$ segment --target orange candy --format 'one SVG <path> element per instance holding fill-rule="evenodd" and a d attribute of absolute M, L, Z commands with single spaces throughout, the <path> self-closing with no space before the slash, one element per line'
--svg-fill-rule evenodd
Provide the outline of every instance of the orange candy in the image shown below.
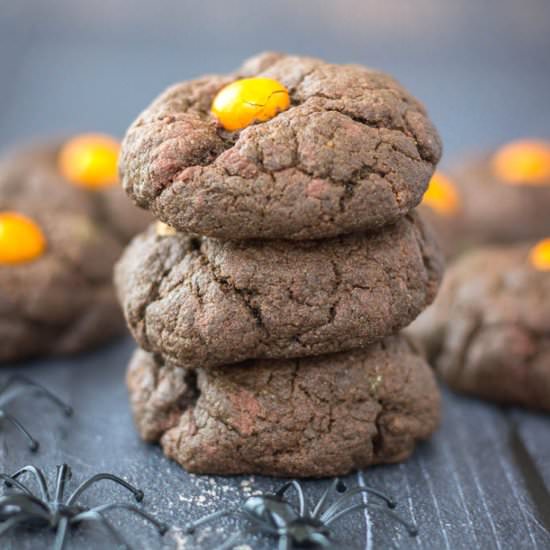
<path fill-rule="evenodd" d="M 426 205 L 434 210 L 439 214 L 445 216 L 449 216 L 455 214 L 458 210 L 460 206 L 460 197 L 454 185 L 448 177 L 438 171 L 432 176 L 427 190 L 423 197 L 422 204 Z"/>
<path fill-rule="evenodd" d="M 35 259 L 42 255 L 46 246 L 46 240 L 40 228 L 37 224 L 27 217 L 15 212 L 6 211 L 0 213 L 0 264 L 6 264 L 11 265 L 30 261 Z"/>
<path fill-rule="evenodd" d="M 242 129 L 256 122 L 264 122 L 274 117 L 279 113 L 289 108 L 290 100 L 287 89 L 277 81 L 269 78 L 258 77 L 238 80 L 222 88 L 213 100 L 211 111 L 225 130 L 234 131 Z"/>
<path fill-rule="evenodd" d="M 117 165 L 120 146 L 116 140 L 108 136 L 100 134 L 85 134 L 74 137 L 66 142 L 59 153 L 58 164 L 61 174 L 71 183 L 91 189 L 98 189 L 116 184 L 118 180 L 118 170 Z"/>
<path fill-rule="evenodd" d="M 532 140 L 524 140 L 513 142 L 504 146 L 494 154 L 492 165 L 495 175 L 505 183 L 514 184 L 550 185 L 550 143 L 542 141 Z"/>
<path fill-rule="evenodd" d="M 535 269 L 543 271 L 550 271 L 550 237 L 541 241 L 531 249 L 529 256 L 529 260 L 531 264 Z"/>

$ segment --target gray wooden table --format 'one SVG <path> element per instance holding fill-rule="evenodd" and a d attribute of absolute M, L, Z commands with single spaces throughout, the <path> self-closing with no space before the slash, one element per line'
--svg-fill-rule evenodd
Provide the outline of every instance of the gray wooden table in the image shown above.
<path fill-rule="evenodd" d="M 504 410 L 444 391 L 443 425 L 433 439 L 420 447 L 407 464 L 377 467 L 364 472 L 364 482 L 387 492 L 399 501 L 398 510 L 406 519 L 416 522 L 421 530 L 415 540 L 381 512 L 357 513 L 339 522 L 336 531 L 343 548 L 496 549 L 550 548 L 550 496 L 544 486 L 550 486 L 550 442 L 547 417 L 513 410 Z M 282 485 L 280 480 L 257 477 L 217 477 L 189 475 L 164 457 L 158 448 L 141 443 L 134 431 L 122 379 L 133 345 L 129 338 L 97 352 L 74 359 L 38 361 L 24 367 L 25 374 L 59 392 L 77 411 L 73 418 L 66 419 L 49 402 L 39 399 L 26 408 L 22 399 L 9 407 L 42 442 L 39 454 L 31 454 L 18 433 L 6 425 L 0 433 L 0 463 L 6 472 L 31 462 L 47 469 L 53 478 L 56 463 L 68 462 L 74 469 L 74 483 L 98 471 L 109 471 L 121 475 L 145 491 L 144 507 L 175 527 L 162 539 L 142 522 L 120 513 L 113 516 L 137 548 L 210 548 L 238 528 L 238 521 L 224 520 L 199 533 L 198 537 L 185 537 L 180 529 L 188 521 L 243 499 L 253 491 L 270 491 Z M 93 529 L 81 529 L 71 539 L 77 548 L 109 548 L 109 540 Z M 26 549 L 43 548 L 46 539 L 22 532 L 17 538 L 4 539 L 2 548 Z M 84 501 L 92 504 L 110 500 L 120 500 L 124 493 L 107 484 L 97 486 Z M 308 498 L 315 501 L 329 481 L 309 481 L 304 484 Z M 254 548 L 272 548 L 273 540 L 252 537 L 248 542 Z M 348 485 L 362 483 L 356 474 L 347 478 Z M 21 371 L 18 367 L 5 369 L 2 374 Z"/>
<path fill-rule="evenodd" d="M 238 0 L 234 3 L 206 2 L 123 0 L 107 3 L 60 0 L 53 2 L 0 0 L 0 148 L 38 136 L 95 130 L 121 135 L 133 117 L 167 84 L 196 75 L 236 67 L 244 57 L 266 48 L 318 55 L 337 62 L 355 61 L 389 70 L 426 103 L 447 147 L 444 164 L 477 147 L 490 147 L 520 135 L 550 136 L 548 93 L 550 86 L 550 3 L 537 0 L 488 0 L 365 2 L 342 0 L 336 3 L 308 0 L 267 3 Z M 358 513 L 342 520 L 335 529 L 343 548 L 495 549 L 550 548 L 550 424 L 547 416 L 516 410 L 506 410 L 444 391 L 443 425 L 431 442 L 421 445 L 410 461 L 402 465 L 373 468 L 364 473 L 364 481 L 398 498 L 400 513 L 419 524 L 420 535 L 414 540 L 380 512 Z M 101 470 L 121 474 L 146 491 L 144 507 L 175 526 L 162 540 L 142 522 L 118 513 L 114 518 L 137 548 L 209 548 L 235 531 L 239 524 L 227 519 L 194 537 L 186 537 L 176 527 L 246 496 L 253 491 L 273 490 L 282 482 L 267 478 L 192 477 L 163 457 L 158 448 L 142 444 L 132 427 L 123 375 L 133 344 L 128 338 L 91 354 L 75 358 L 40 361 L 1 370 L 0 379 L 19 370 L 54 389 L 77 409 L 74 419 L 65 419 L 47 401 L 37 400 L 27 410 L 20 400 L 7 409 L 20 417 L 43 444 L 38 455 L 30 455 L 22 438 L 8 426 L 0 426 L 0 469 L 10 471 L 30 461 L 47 469 L 53 477 L 55 465 L 66 461 L 74 468 L 74 482 Z M 52 537 L 33 532 L 0 539 L 0 549 L 44 549 Z M 112 548 L 101 532 L 87 527 L 74 533 L 71 548 Z M 107 484 L 90 491 L 89 504 L 122 496 Z M 305 482 L 308 499 L 317 499 L 328 481 Z M 272 540 L 254 537 L 247 541 L 251 548 L 273 548 Z M 362 482 L 357 476 L 349 477 L 348 484 Z"/>

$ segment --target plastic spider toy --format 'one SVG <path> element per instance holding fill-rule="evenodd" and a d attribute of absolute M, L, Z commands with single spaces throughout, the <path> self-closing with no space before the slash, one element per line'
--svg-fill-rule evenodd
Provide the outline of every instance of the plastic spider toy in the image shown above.
<path fill-rule="evenodd" d="M 153 525 L 162 536 L 168 530 L 167 526 L 136 506 L 128 503 L 106 503 L 91 508 L 77 503 L 78 498 L 92 485 L 102 480 L 110 480 L 130 491 L 139 503 L 144 497 L 143 492 L 117 476 L 107 473 L 99 473 L 83 481 L 66 499 L 64 494 L 66 483 L 72 476 L 71 470 L 67 463 L 57 467 L 56 481 L 53 495 L 50 494 L 44 473 L 37 467 L 29 465 L 22 468 L 11 475 L 0 474 L 0 479 L 3 479 L 10 490 L 0 498 L 0 536 L 16 527 L 28 527 L 42 529 L 55 529 L 56 535 L 52 550 L 63 550 L 70 527 L 86 522 L 94 522 L 101 525 L 111 537 L 118 547 L 127 549 L 131 547 L 104 515 L 113 510 L 124 510 L 137 515 Z M 38 485 L 39 495 L 35 494 L 18 479 L 25 474 L 31 474 Z"/>
<path fill-rule="evenodd" d="M 296 480 L 285 483 L 276 493 L 248 497 L 241 506 L 219 511 L 204 517 L 190 524 L 185 531 L 188 535 L 193 533 L 197 527 L 223 516 L 236 514 L 249 521 L 253 528 L 236 533 L 216 550 L 225 550 L 231 548 L 240 542 L 244 534 L 255 531 L 278 537 L 278 550 L 290 550 L 298 548 L 327 548 L 334 549 L 341 548 L 332 537 L 331 524 L 344 516 L 367 507 L 382 509 L 398 522 L 405 526 L 410 536 L 416 536 L 418 531 L 416 526 L 408 523 L 392 510 L 397 505 L 393 500 L 374 488 L 358 486 L 349 490 L 341 480 L 335 479 L 323 494 L 311 512 L 307 510 L 302 486 Z M 383 500 L 385 505 L 378 503 L 351 503 L 353 497 L 362 493 L 368 493 Z M 291 505 L 284 497 L 290 487 L 295 488 L 298 498 L 298 509 Z M 330 494 L 335 492 L 342 494 L 333 503 L 327 506 L 327 500 Z"/>
<path fill-rule="evenodd" d="M 62 401 L 50 391 L 41 385 L 21 375 L 13 375 L 4 384 L 0 386 L 0 400 L 2 403 L 0 406 L 0 420 L 5 420 L 10 423 L 28 439 L 30 450 L 35 453 L 39 447 L 39 442 L 35 440 L 22 424 L 14 417 L 4 410 L 4 406 L 20 394 L 26 391 L 33 391 L 42 396 L 47 398 L 62 410 L 67 417 L 73 415 L 73 409 Z M 16 390 L 9 396 L 9 390 Z"/>

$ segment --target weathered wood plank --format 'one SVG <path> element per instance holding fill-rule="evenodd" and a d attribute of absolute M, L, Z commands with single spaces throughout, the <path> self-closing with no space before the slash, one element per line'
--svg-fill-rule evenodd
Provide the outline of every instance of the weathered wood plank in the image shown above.
<path fill-rule="evenodd" d="M 336 526 L 336 532 L 345 548 L 461 549 L 482 548 L 546 548 L 550 543 L 550 536 L 515 463 L 509 441 L 509 415 L 494 406 L 454 395 L 444 390 L 444 423 L 432 441 L 422 445 L 409 461 L 401 465 L 375 467 L 364 473 L 364 483 L 383 490 L 399 501 L 397 510 L 404 518 L 420 525 L 419 537 L 411 539 L 405 530 L 380 511 L 373 509 L 364 514 L 360 512 L 346 518 Z M 76 479 L 80 479 L 98 470 L 107 470 L 123 474 L 146 491 L 148 509 L 179 526 L 206 513 L 231 504 L 255 490 L 269 491 L 279 486 L 280 481 L 267 478 L 191 476 L 164 458 L 158 449 L 141 443 L 133 428 L 122 378 L 133 345 L 129 339 L 98 352 L 83 356 L 77 361 L 71 359 L 36 362 L 24 367 L 26 374 L 58 391 L 75 406 L 77 413 L 73 419 L 65 419 L 47 401 L 37 400 L 27 411 L 20 401 L 9 406 L 41 440 L 42 448 L 38 455 L 32 456 L 17 433 L 5 425 L 0 433 L 0 464 L 8 471 L 30 461 L 52 470 L 55 464 L 66 461 L 74 466 Z M 227 520 L 200 533 L 199 540 L 186 538 L 176 530 L 165 536 L 164 547 L 207 548 L 234 531 L 238 524 Z M 140 522 L 119 516 L 117 521 L 141 548 L 160 548 L 158 537 Z M 75 536 L 81 549 L 107 543 L 101 534 L 86 530 Z M 7 539 L 8 547 L 27 549 L 41 548 L 42 541 L 25 534 L 21 540 Z M 307 481 L 305 487 L 310 502 L 315 501 L 327 485 L 327 481 Z M 89 503 L 101 498 L 112 499 L 121 494 L 106 485 L 91 491 Z M 521 417 L 523 430 L 527 430 L 530 421 L 543 420 L 535 415 L 513 412 Z M 272 548 L 269 538 L 252 538 L 253 548 Z M 351 485 L 361 482 L 359 476 L 349 476 L 346 482 Z M 5 375 L 23 367 L 3 370 Z"/>

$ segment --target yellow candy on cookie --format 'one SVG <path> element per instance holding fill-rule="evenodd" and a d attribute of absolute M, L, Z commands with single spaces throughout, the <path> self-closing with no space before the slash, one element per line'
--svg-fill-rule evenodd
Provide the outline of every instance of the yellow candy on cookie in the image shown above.
<path fill-rule="evenodd" d="M 42 231 L 38 225 L 31 219 L 19 213 L 10 211 L 0 212 L 0 264 L 11 265 L 22 263 L 34 260 L 42 255 L 46 247 L 46 240 Z"/>
<path fill-rule="evenodd" d="M 118 180 L 118 158 L 120 146 L 118 141 L 107 135 L 90 133 L 77 136 L 67 141 L 60 150 L 58 158 L 58 166 L 61 173 L 67 180 L 76 185 L 91 189 L 99 189 L 116 184 Z"/>
<path fill-rule="evenodd" d="M 535 245 L 531 250 L 529 255 L 529 259 L 532 266 L 536 269 L 542 271 L 550 271 L 550 238 L 546 238 Z"/>
<path fill-rule="evenodd" d="M 257 77 L 238 80 L 222 88 L 213 100 L 211 111 L 223 128 L 229 131 L 234 131 L 242 129 L 256 122 L 264 122 L 274 117 L 281 112 L 287 110 L 291 104 L 288 91 L 281 83 L 271 78 Z"/>
<path fill-rule="evenodd" d="M 492 162 L 492 167 L 495 175 L 505 183 L 513 184 L 550 185 L 550 143 L 540 140 L 521 140 L 507 144 L 497 151 L 493 157 Z"/>
<path fill-rule="evenodd" d="M 445 216 L 449 216 L 454 214 L 460 209 L 460 198 L 456 188 L 450 179 L 441 172 L 436 170 L 431 179 L 427 190 L 423 197 L 422 204 L 426 205 L 439 214 Z"/>

